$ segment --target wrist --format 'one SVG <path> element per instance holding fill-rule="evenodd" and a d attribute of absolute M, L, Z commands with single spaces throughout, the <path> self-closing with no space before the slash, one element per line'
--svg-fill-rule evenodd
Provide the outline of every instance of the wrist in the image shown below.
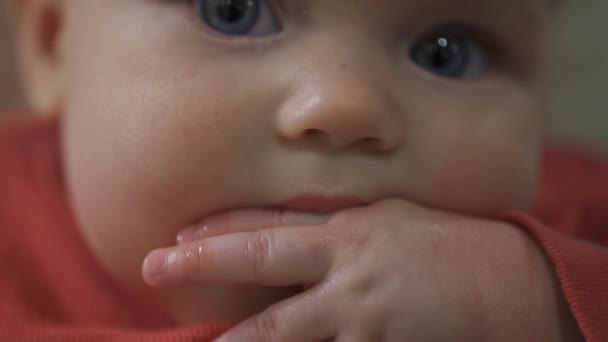
<path fill-rule="evenodd" d="M 535 340 L 581 342 L 585 341 L 574 317 L 571 311 L 552 262 L 539 244 L 525 231 L 515 228 L 516 232 L 521 236 L 523 247 L 527 252 L 520 255 L 520 263 L 523 269 L 521 282 L 529 285 L 528 296 L 523 296 L 523 308 L 531 313 L 532 317 L 531 324 L 535 326 L 531 337 L 539 336 Z"/>
<path fill-rule="evenodd" d="M 551 261 L 532 237 L 524 231 L 515 227 L 507 226 L 508 229 L 499 229 L 490 243 L 494 248 L 490 255 L 484 289 L 486 301 L 487 319 L 483 328 L 489 341 L 571 341 L 576 342 L 585 340 L 570 309 Z"/>

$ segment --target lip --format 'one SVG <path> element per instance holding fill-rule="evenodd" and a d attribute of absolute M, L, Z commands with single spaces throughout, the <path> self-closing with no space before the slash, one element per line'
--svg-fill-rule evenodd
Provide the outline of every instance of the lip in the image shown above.
<path fill-rule="evenodd" d="M 280 209 L 299 211 L 318 213 L 324 214 L 331 213 L 341 210 L 367 205 L 367 202 L 354 196 L 327 196 L 312 194 L 301 194 L 272 206 L 272 207 Z"/>
<path fill-rule="evenodd" d="M 279 222 L 281 226 L 317 225 L 327 222 L 328 215 L 337 211 L 366 205 L 370 203 L 353 196 L 327 196 L 315 194 L 302 194 L 280 202 L 270 205 L 258 207 L 248 207 L 227 209 L 215 212 L 187 226 L 178 233 L 177 240 L 182 243 L 212 236 L 241 232 L 249 232 L 266 228 L 274 228 Z M 281 213 L 281 221 L 277 222 L 277 212 Z"/>

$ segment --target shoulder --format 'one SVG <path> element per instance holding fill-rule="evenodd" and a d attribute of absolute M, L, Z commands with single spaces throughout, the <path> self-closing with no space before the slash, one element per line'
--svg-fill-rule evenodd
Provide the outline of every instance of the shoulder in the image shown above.
<path fill-rule="evenodd" d="M 45 118 L 39 118 L 32 115 L 12 115 L 7 118 L 0 118 L 0 239 L 6 240 L 9 228 L 15 226 L 15 219 L 19 216 L 24 216 L 28 211 L 27 205 L 31 204 L 34 197 L 40 193 L 40 185 L 43 180 L 42 175 L 52 171 L 52 156 L 57 149 L 57 130 L 58 125 L 57 120 Z"/>
<path fill-rule="evenodd" d="M 9 155 L 14 156 L 14 153 L 22 152 L 36 142 L 45 139 L 50 139 L 57 134 L 58 122 L 57 118 L 38 117 L 30 113 L 24 112 L 12 115 L 8 115 L 0 120 L 0 150 L 5 156 Z"/>
<path fill-rule="evenodd" d="M 18 178 L 26 176 L 32 168 L 32 159 L 35 159 L 37 154 L 44 153 L 55 148 L 57 144 L 58 128 L 58 120 L 50 118 L 42 118 L 26 113 L 9 116 L 0 120 L 0 182 L 8 182 L 13 183 Z"/>

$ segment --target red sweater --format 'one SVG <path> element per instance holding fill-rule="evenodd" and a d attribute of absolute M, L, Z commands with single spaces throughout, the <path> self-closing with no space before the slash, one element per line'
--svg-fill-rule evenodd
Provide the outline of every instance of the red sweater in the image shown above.
<path fill-rule="evenodd" d="M 65 196 L 60 166 L 58 127 L 57 121 L 43 121 L 30 119 L 11 122 L 0 126 L 0 341 L 209 341 L 228 328 L 225 324 L 210 322 L 191 327 L 170 327 L 163 318 L 131 303 L 110 280 L 95 261 L 80 235 Z M 553 262 L 565 295 L 582 332 L 588 341 L 608 341 L 608 164 L 583 151 L 550 148 L 545 155 L 541 188 L 534 215 L 510 211 L 502 217 L 529 231 L 537 239 Z"/>

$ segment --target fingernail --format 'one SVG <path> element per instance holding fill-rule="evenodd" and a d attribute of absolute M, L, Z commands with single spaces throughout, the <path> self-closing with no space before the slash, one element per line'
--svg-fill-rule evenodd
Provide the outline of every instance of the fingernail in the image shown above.
<path fill-rule="evenodd" d="M 150 285 L 155 285 L 159 284 L 159 280 L 167 273 L 168 263 L 168 253 L 164 250 L 154 250 L 145 258 L 143 266 L 143 274 L 146 282 Z"/>

